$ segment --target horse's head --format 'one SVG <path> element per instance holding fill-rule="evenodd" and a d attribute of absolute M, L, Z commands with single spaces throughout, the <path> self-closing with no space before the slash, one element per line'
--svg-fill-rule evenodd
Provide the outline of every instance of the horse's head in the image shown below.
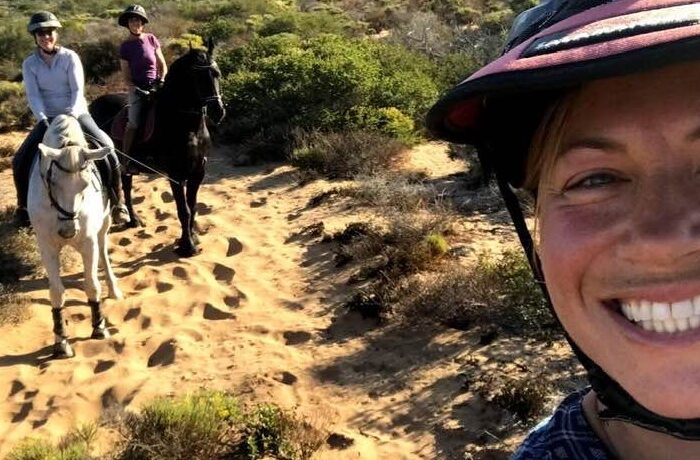
<path fill-rule="evenodd" d="M 215 124 L 221 123 L 225 115 L 225 111 L 220 92 L 219 83 L 221 73 L 217 64 L 213 58 L 214 43 L 210 38 L 207 43 L 207 51 L 191 48 L 188 53 L 181 57 L 172 64 L 166 78 L 166 85 L 177 86 L 178 94 L 192 94 L 192 103 L 199 108 L 206 108 L 207 117 Z"/>
<path fill-rule="evenodd" d="M 85 191 L 93 179 L 93 173 L 89 167 L 92 161 L 105 157 L 110 151 L 109 147 L 92 149 L 79 145 L 70 145 L 60 148 L 55 148 L 39 143 L 41 175 L 44 181 L 52 207 L 57 210 L 59 219 L 58 234 L 62 237 L 68 239 L 75 237 L 80 230 L 79 215 L 83 207 Z"/>

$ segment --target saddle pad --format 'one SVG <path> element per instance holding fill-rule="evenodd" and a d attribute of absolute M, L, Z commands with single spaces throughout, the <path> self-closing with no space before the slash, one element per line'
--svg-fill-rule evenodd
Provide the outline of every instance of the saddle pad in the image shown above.
<path fill-rule="evenodd" d="M 124 134 L 128 120 L 128 106 L 124 106 L 114 118 L 111 127 L 111 134 L 112 138 L 119 141 L 123 140 Z M 142 127 L 139 128 L 138 136 L 135 140 L 136 143 L 143 143 L 148 141 L 151 137 L 153 135 L 155 122 L 155 112 L 154 107 L 150 107 L 147 111 L 145 121 Z"/>

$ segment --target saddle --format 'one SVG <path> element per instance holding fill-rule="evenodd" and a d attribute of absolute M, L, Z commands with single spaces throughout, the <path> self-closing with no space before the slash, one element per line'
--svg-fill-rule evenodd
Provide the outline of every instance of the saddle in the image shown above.
<path fill-rule="evenodd" d="M 136 145 L 147 142 L 153 135 L 155 124 L 155 104 L 149 104 L 144 111 L 144 121 L 139 128 L 134 141 L 134 145 Z M 115 140 L 121 141 L 123 140 L 128 120 L 128 106 L 124 106 L 118 113 L 113 120 L 111 127 L 111 137 Z"/>

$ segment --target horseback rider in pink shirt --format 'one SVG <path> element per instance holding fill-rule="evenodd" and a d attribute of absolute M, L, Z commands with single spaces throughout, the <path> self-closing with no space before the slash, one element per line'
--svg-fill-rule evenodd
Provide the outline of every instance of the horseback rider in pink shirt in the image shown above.
<path fill-rule="evenodd" d="M 139 5 L 130 5 L 118 16 L 118 24 L 129 30 L 129 37 L 120 45 L 120 60 L 122 75 L 129 88 L 128 95 L 128 120 L 122 144 L 122 149 L 125 154 L 130 155 L 137 130 L 143 118 L 143 109 L 145 97 L 162 83 L 168 70 L 159 41 L 153 34 L 144 32 L 144 27 L 149 21 L 145 9 Z"/>

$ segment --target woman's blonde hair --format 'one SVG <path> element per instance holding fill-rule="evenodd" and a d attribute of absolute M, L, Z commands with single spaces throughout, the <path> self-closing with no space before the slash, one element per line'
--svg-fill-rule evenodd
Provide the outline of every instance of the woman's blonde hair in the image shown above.
<path fill-rule="evenodd" d="M 542 188 L 546 188 L 552 172 L 555 162 L 561 151 L 561 144 L 567 128 L 573 104 L 579 92 L 577 88 L 566 93 L 548 107 L 534 135 L 528 151 L 523 188 L 531 192 L 537 200 L 537 195 Z"/>

